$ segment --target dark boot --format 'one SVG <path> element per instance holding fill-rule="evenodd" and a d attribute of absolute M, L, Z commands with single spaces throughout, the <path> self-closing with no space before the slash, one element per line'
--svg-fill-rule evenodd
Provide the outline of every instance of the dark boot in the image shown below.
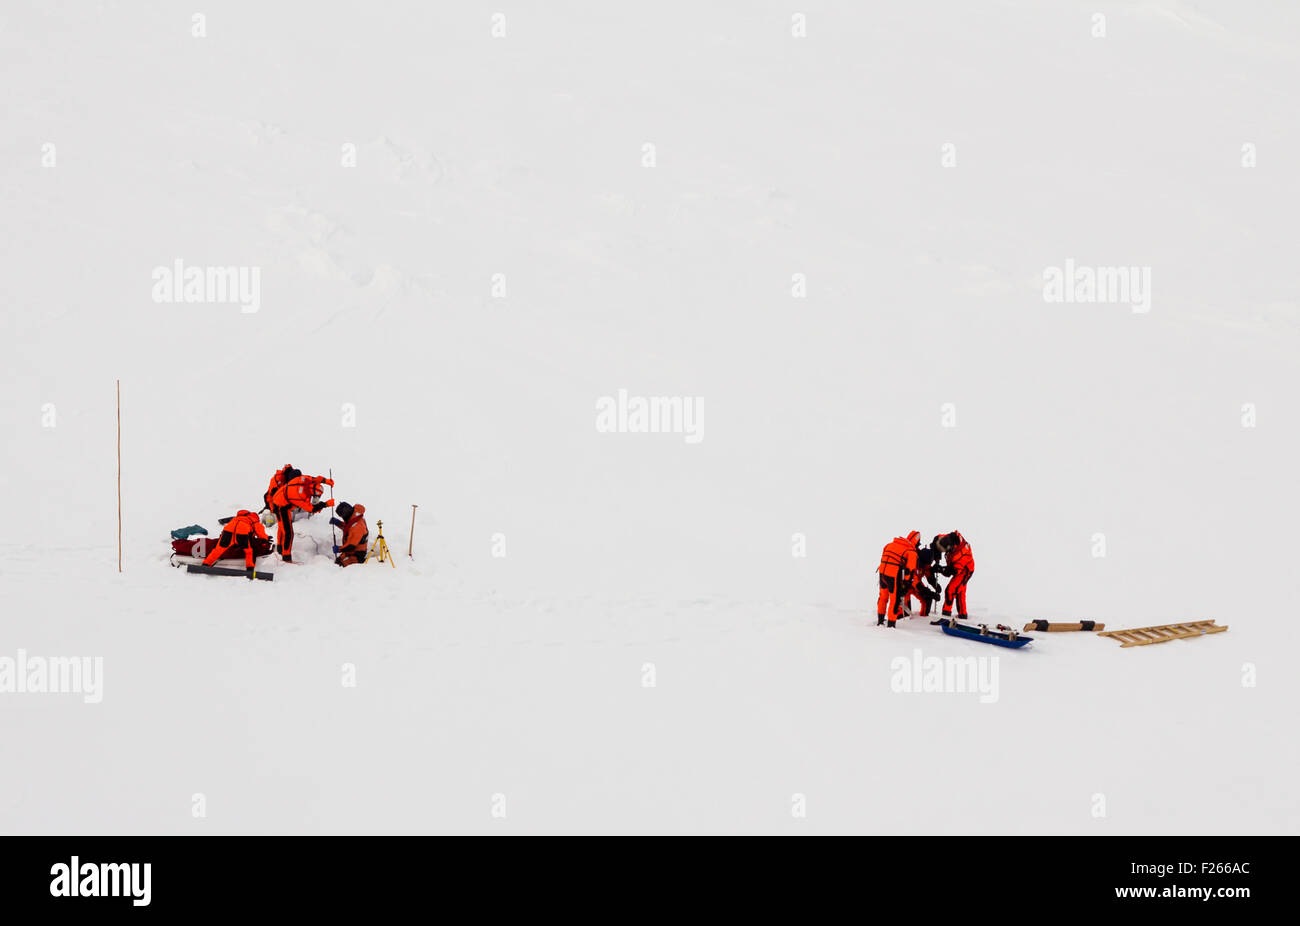
<path fill-rule="evenodd" d="M 878 614 L 877 619 L 877 626 L 882 626 L 885 622 L 885 614 Z"/>

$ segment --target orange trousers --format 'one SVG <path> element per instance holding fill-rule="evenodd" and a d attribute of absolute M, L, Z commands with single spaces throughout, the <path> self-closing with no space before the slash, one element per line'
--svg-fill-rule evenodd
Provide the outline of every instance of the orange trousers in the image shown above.
<path fill-rule="evenodd" d="M 880 591 L 878 597 L 877 611 L 878 617 L 888 617 L 889 621 L 894 621 L 901 615 L 903 601 L 906 597 L 907 581 L 895 576 L 887 576 L 880 573 L 879 580 Z M 904 593 L 899 595 L 900 588 Z"/>
<path fill-rule="evenodd" d="M 920 604 L 919 616 L 925 617 L 929 616 L 931 608 L 934 603 L 938 602 L 940 596 L 923 583 L 918 581 L 909 593 L 907 598 L 916 597 Z"/>
<path fill-rule="evenodd" d="M 202 562 L 207 566 L 213 566 L 232 546 L 242 550 L 245 554 L 246 568 L 253 568 L 255 559 L 249 533 L 234 535 L 226 529 L 219 537 L 218 543 Z"/>
<path fill-rule="evenodd" d="M 946 616 L 952 616 L 952 609 L 955 602 L 959 618 L 967 618 L 966 589 L 967 585 L 973 574 L 973 570 L 961 569 L 949 581 L 946 587 L 942 614 Z"/>

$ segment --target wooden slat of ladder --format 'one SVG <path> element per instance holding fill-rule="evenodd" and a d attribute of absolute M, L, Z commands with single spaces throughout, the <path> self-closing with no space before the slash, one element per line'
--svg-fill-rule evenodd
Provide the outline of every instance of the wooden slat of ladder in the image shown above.
<path fill-rule="evenodd" d="M 1199 636 L 1226 631 L 1228 628 L 1226 625 L 1220 626 L 1215 625 L 1211 622 L 1208 626 L 1197 628 L 1197 629 L 1194 635 Z"/>
<path fill-rule="evenodd" d="M 1169 624 L 1132 628 L 1127 628 L 1120 630 L 1099 632 L 1098 636 L 1112 636 L 1118 634 L 1142 634 L 1148 632 L 1154 632 L 1158 635 L 1168 630 L 1185 625 L 1175 624 Z"/>
<path fill-rule="evenodd" d="M 1172 630 L 1164 628 L 1145 628 L 1141 634 L 1143 644 L 1148 644 L 1166 642 L 1177 637 Z"/>

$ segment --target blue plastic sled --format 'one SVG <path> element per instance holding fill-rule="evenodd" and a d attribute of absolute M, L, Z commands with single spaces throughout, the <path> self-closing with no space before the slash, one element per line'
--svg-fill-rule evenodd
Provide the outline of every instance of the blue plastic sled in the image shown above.
<path fill-rule="evenodd" d="M 939 622 L 943 632 L 947 635 L 964 638 L 1008 648 L 1020 648 L 1033 641 L 1033 638 L 1022 636 L 1017 634 L 991 630 L 983 634 L 978 627 L 960 624 L 955 621 L 943 617 Z"/>

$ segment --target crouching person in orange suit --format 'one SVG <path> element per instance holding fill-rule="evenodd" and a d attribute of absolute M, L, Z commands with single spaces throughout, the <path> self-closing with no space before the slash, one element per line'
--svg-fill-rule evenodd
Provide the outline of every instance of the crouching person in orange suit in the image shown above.
<path fill-rule="evenodd" d="M 933 551 L 927 548 L 919 551 L 917 569 L 909 593 L 906 605 L 910 606 L 912 596 L 919 600 L 919 616 L 926 617 L 930 615 L 931 609 L 943 596 L 935 575 L 936 562 Z"/>
<path fill-rule="evenodd" d="M 203 561 L 204 566 L 214 566 L 227 550 L 233 547 L 243 551 L 245 557 L 247 577 L 251 580 L 254 576 L 254 563 L 255 559 L 252 541 L 254 536 L 267 541 L 268 537 L 257 515 L 247 510 L 240 510 L 224 527 L 216 545 Z"/>
<path fill-rule="evenodd" d="M 368 527 L 364 518 L 366 508 L 360 504 L 353 506 L 344 501 L 335 508 L 336 516 L 330 523 L 343 529 L 342 543 L 334 548 L 336 555 L 336 565 L 345 566 L 364 562 L 367 554 L 368 536 Z"/>

